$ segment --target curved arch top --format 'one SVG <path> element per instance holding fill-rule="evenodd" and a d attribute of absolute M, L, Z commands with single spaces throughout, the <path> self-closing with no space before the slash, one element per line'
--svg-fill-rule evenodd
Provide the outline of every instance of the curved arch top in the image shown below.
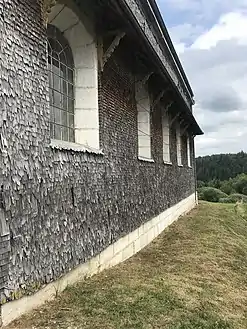
<path fill-rule="evenodd" d="M 98 102 L 98 56 L 96 40 L 94 35 L 88 31 L 83 22 L 73 10 L 65 4 L 58 3 L 52 7 L 48 17 L 48 24 L 56 27 L 67 40 L 73 54 L 74 66 L 74 81 L 75 91 L 74 117 L 75 139 L 75 143 L 91 148 L 99 150 L 100 149 L 99 140 L 99 125 Z"/>
<path fill-rule="evenodd" d="M 48 19 L 48 15 L 51 11 L 52 7 L 56 5 L 57 0 L 43 0 L 43 12 L 45 23 L 47 23 Z"/>

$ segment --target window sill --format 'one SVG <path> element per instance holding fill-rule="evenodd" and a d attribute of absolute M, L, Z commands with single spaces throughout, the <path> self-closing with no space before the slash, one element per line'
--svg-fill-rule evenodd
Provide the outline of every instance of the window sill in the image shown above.
<path fill-rule="evenodd" d="M 178 167 L 183 167 L 183 165 L 181 164 L 179 164 Z"/>
<path fill-rule="evenodd" d="M 193 169 L 193 167 L 192 166 L 188 166 L 188 168 Z"/>
<path fill-rule="evenodd" d="M 0 232 L 0 236 L 1 238 L 5 238 L 9 236 L 10 234 L 11 233 L 7 230 L 5 231 L 1 233 Z"/>
<path fill-rule="evenodd" d="M 89 153 L 103 155 L 103 151 L 99 149 L 90 148 L 90 147 L 75 143 L 52 139 L 50 145 L 51 148 L 55 149 L 72 151 L 77 152 L 85 153 Z"/>
<path fill-rule="evenodd" d="M 172 166 L 173 165 L 172 162 L 163 161 L 164 164 L 167 165 Z"/>
<path fill-rule="evenodd" d="M 150 158 L 147 158 L 139 156 L 138 159 L 139 160 L 141 161 L 154 163 L 154 160 Z"/>

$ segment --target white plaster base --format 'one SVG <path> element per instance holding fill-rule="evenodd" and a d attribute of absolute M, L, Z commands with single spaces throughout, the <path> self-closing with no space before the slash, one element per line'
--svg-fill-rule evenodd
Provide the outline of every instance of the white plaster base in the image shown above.
<path fill-rule="evenodd" d="M 7 303 L 2 306 L 2 324 L 5 326 L 22 315 L 40 306 L 47 301 L 54 299 L 57 293 L 62 292 L 67 286 L 75 283 L 81 280 L 87 276 L 91 276 L 105 269 L 118 264 L 129 258 L 146 246 L 166 228 L 182 215 L 188 212 L 195 207 L 197 200 L 196 195 L 192 193 L 192 195 L 147 222 L 134 231 L 119 240 L 115 243 L 111 245 L 101 253 L 86 263 L 79 266 L 55 282 L 49 284 L 38 292 L 31 296 L 25 297 L 19 300 Z"/>

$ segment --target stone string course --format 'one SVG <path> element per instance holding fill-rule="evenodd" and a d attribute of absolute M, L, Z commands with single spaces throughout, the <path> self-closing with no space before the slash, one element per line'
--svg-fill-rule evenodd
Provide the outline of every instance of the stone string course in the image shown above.
<path fill-rule="evenodd" d="M 175 130 L 171 132 L 171 155 L 172 167 L 163 164 L 162 141 L 161 112 L 159 108 L 152 114 L 151 140 L 154 163 L 138 161 L 137 124 L 137 115 L 134 90 L 134 77 L 131 67 L 125 59 L 125 51 L 120 46 L 105 66 L 104 72 L 99 74 L 100 146 L 104 155 L 50 148 L 49 126 L 48 81 L 46 69 L 46 36 L 40 1 L 26 0 L 0 0 L 0 137 L 0 176 L 2 187 L 3 208 L 10 231 L 8 238 L 12 252 L 7 251 L 5 237 L 0 237 L 0 252 L 4 261 L 0 263 L 0 272 L 1 287 L 5 286 L 4 295 L 4 302 L 31 294 L 42 286 L 57 279 L 77 266 L 97 255 L 111 244 L 168 208 L 194 193 L 194 170 L 187 167 L 186 141 L 183 142 L 183 168 L 178 168 L 176 160 L 176 145 Z"/>

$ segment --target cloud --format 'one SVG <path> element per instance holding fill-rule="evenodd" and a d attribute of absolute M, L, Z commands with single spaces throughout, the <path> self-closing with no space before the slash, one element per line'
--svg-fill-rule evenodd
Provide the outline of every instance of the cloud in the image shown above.
<path fill-rule="evenodd" d="M 210 2 L 202 0 L 160 0 L 160 2 L 176 9 L 178 13 L 174 24 L 170 22 L 170 33 L 194 92 L 196 104 L 193 112 L 206 135 L 196 138 L 197 144 L 196 150 L 198 155 L 226 152 L 237 152 L 241 150 L 247 151 L 247 102 L 247 95 L 246 91 L 247 79 L 247 0 L 224 1 L 212 0 Z M 190 20 L 186 22 L 180 12 L 185 12 L 187 4 L 195 14 L 195 19 L 190 13 Z M 203 8 L 207 5 L 214 10 L 210 16 L 208 12 L 203 13 Z M 197 20 L 199 15 L 201 19 Z"/>
<path fill-rule="evenodd" d="M 205 49 L 209 49 L 212 47 L 217 45 L 217 43 L 223 40 L 228 40 L 235 39 L 242 43 L 247 43 L 247 21 L 246 16 L 239 12 L 230 12 L 220 17 L 219 22 L 209 30 L 204 33 L 199 37 L 197 39 L 192 46 L 194 48 Z"/>
<path fill-rule="evenodd" d="M 233 12 L 235 8 L 242 11 L 246 10 L 247 4 L 247 0 L 212 0 L 211 1 L 205 0 L 156 0 L 161 9 L 163 13 L 165 18 L 168 17 L 168 13 L 166 16 L 166 13 L 171 11 L 177 15 L 180 15 L 180 17 L 190 18 L 191 19 L 186 21 L 200 22 L 201 24 L 204 22 L 211 22 L 217 20 L 223 13 Z"/>
<path fill-rule="evenodd" d="M 222 112 L 237 111 L 235 110 L 243 111 L 247 109 L 247 102 L 245 88 L 245 83 L 247 68 L 247 59 L 245 55 L 247 52 L 247 45 L 239 45 L 236 40 L 230 40 L 228 41 L 220 42 L 214 47 L 207 50 L 203 49 L 195 49 L 191 48 L 184 51 L 180 56 L 187 74 L 192 85 L 195 95 L 195 99 L 200 108 L 207 111 Z"/>
<path fill-rule="evenodd" d="M 202 108 L 204 108 L 211 111 L 224 112 L 229 112 L 236 111 L 242 109 L 242 101 L 239 95 L 234 89 L 229 86 L 226 86 L 226 88 L 211 89 L 201 103 Z"/>
<path fill-rule="evenodd" d="M 235 153 L 246 149 L 247 132 L 245 126 L 247 125 L 241 123 L 247 120 L 247 113 L 243 113 L 238 111 L 230 112 L 223 114 L 211 112 L 210 115 L 206 112 L 199 112 L 200 119 L 203 119 L 203 128 L 206 132 L 206 135 L 197 137 L 196 144 L 196 149 L 197 155 L 201 155 L 217 153 Z"/>
<path fill-rule="evenodd" d="M 172 40 L 176 47 L 180 44 L 185 46 L 179 49 L 181 50 L 178 50 L 179 53 L 184 51 L 186 44 L 188 47 L 191 43 L 192 42 L 190 41 L 195 39 L 204 32 L 204 30 L 202 26 L 197 25 L 193 25 L 189 23 L 185 23 L 183 24 L 174 26 L 169 29 L 169 31 L 171 35 Z"/>

